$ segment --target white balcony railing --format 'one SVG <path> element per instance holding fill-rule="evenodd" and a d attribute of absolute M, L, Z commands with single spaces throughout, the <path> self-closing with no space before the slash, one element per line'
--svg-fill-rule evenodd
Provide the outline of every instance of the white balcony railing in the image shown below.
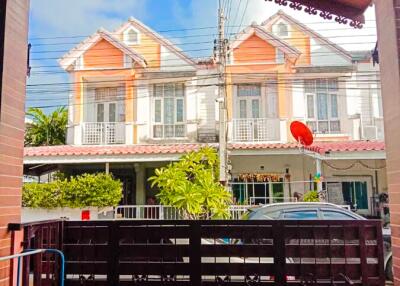
<path fill-rule="evenodd" d="M 125 144 L 125 124 L 121 122 L 85 122 L 82 126 L 82 140 L 84 145 L 97 145 L 120 144 Z"/>
<path fill-rule="evenodd" d="M 250 118 L 246 119 L 233 119 L 233 128 L 232 141 L 237 142 L 250 142 L 273 141 L 278 141 L 280 137 L 280 123 L 279 119 L 263 118 Z"/>

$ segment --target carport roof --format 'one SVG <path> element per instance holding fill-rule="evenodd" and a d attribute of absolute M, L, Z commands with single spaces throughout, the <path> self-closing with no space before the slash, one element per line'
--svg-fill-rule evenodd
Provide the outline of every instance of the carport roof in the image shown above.
<path fill-rule="evenodd" d="M 218 144 L 182 143 L 184 144 L 169 144 L 127 145 L 91 146 L 76 146 L 68 145 L 56 146 L 26 147 L 24 151 L 24 164 L 37 164 L 41 163 L 46 164 L 74 163 L 105 162 L 109 159 L 114 162 L 121 160 L 126 162 L 155 161 L 163 161 L 174 160 L 183 154 L 207 146 L 218 148 Z M 373 151 L 383 152 L 385 148 L 384 142 L 378 141 L 342 141 L 340 142 L 316 142 L 311 146 L 306 148 L 307 150 L 323 156 L 332 153 L 340 154 L 341 153 L 367 153 Z M 231 151 L 231 155 L 239 154 L 244 155 L 248 151 L 266 151 L 271 152 L 278 151 L 299 153 L 297 143 L 233 143 L 228 146 Z"/>

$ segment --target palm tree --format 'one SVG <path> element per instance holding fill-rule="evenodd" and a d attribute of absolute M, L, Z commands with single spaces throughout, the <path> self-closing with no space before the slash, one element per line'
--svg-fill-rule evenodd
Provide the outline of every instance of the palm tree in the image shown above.
<path fill-rule="evenodd" d="M 38 108 L 28 108 L 27 116 L 32 119 L 32 123 L 30 123 L 26 126 L 25 141 L 25 146 L 41 146 L 60 145 L 65 144 L 67 127 L 68 117 L 68 113 L 66 107 L 60 107 L 47 116 L 42 109 Z"/>

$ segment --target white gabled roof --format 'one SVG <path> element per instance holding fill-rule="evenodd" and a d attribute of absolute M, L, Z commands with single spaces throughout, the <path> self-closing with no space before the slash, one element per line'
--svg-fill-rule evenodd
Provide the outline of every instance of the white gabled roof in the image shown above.
<path fill-rule="evenodd" d="M 279 10 L 279 11 L 261 23 L 261 26 L 268 30 L 273 25 L 278 21 L 282 19 L 291 24 L 295 26 L 308 35 L 312 38 L 314 38 L 324 43 L 328 47 L 330 47 L 351 61 L 352 59 L 351 54 L 347 51 L 341 47 L 315 31 L 305 25 L 282 11 L 283 10 Z"/>
<path fill-rule="evenodd" d="M 59 63 L 64 70 L 66 70 L 81 56 L 88 50 L 96 44 L 101 40 L 104 39 L 130 57 L 136 62 L 140 64 L 143 68 L 147 66 L 145 59 L 137 52 L 112 35 L 111 33 L 102 28 L 95 33 L 83 41 L 72 49 L 66 54 L 61 58 L 59 59 Z"/>
<path fill-rule="evenodd" d="M 114 33 L 119 34 L 123 32 L 123 31 L 131 26 L 132 26 L 138 29 L 142 32 L 152 36 L 158 43 L 166 48 L 178 56 L 178 57 L 194 67 L 196 67 L 196 62 L 189 57 L 183 53 L 183 51 L 170 41 L 149 27 L 138 20 L 132 17 L 130 17 L 128 21 L 118 28 L 116 29 Z"/>
<path fill-rule="evenodd" d="M 236 48 L 251 36 L 254 34 L 280 50 L 289 56 L 289 58 L 296 59 L 301 55 L 301 52 L 276 36 L 274 35 L 262 26 L 253 23 L 238 34 L 231 44 L 231 48 L 234 49 Z"/>

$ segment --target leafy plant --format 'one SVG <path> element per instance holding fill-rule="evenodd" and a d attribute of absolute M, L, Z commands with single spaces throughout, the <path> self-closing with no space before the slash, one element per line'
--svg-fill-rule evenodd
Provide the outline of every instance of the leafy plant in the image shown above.
<path fill-rule="evenodd" d="M 73 208 L 114 206 L 118 204 L 122 197 L 122 184 L 119 180 L 115 180 L 112 176 L 102 173 L 96 174 L 86 174 L 68 179 L 60 173 L 55 181 L 48 183 L 28 183 L 23 185 L 22 202 L 22 207 L 43 208 L 69 207 Z"/>
<path fill-rule="evenodd" d="M 67 127 L 68 119 L 68 110 L 64 107 L 60 107 L 47 116 L 42 109 L 38 108 L 29 108 L 27 114 L 28 117 L 32 118 L 32 123 L 27 124 L 25 136 L 25 146 L 60 145 L 65 144 Z"/>
<path fill-rule="evenodd" d="M 318 192 L 314 190 L 310 191 L 309 191 L 304 194 L 303 199 L 304 202 L 318 202 L 320 201 L 319 198 Z"/>
<path fill-rule="evenodd" d="M 231 202 L 231 195 L 218 181 L 219 176 L 218 171 L 219 159 L 217 153 L 213 148 L 206 147 L 195 152 L 191 152 L 181 157 L 179 161 L 170 164 L 166 167 L 155 170 L 155 175 L 149 178 L 153 186 L 156 186 L 161 190 L 157 196 L 162 204 L 175 207 L 183 213 L 186 219 L 211 219 L 225 218 L 229 217 L 229 206 Z"/>
<path fill-rule="evenodd" d="M 75 177 L 71 177 L 64 192 L 63 200 L 66 201 L 69 207 L 76 208 L 91 206 L 101 207 L 118 205 L 118 204 L 122 197 L 122 184 L 119 180 L 115 180 L 112 176 L 104 173 L 100 173 L 96 174 L 84 174 L 81 176 Z"/>

